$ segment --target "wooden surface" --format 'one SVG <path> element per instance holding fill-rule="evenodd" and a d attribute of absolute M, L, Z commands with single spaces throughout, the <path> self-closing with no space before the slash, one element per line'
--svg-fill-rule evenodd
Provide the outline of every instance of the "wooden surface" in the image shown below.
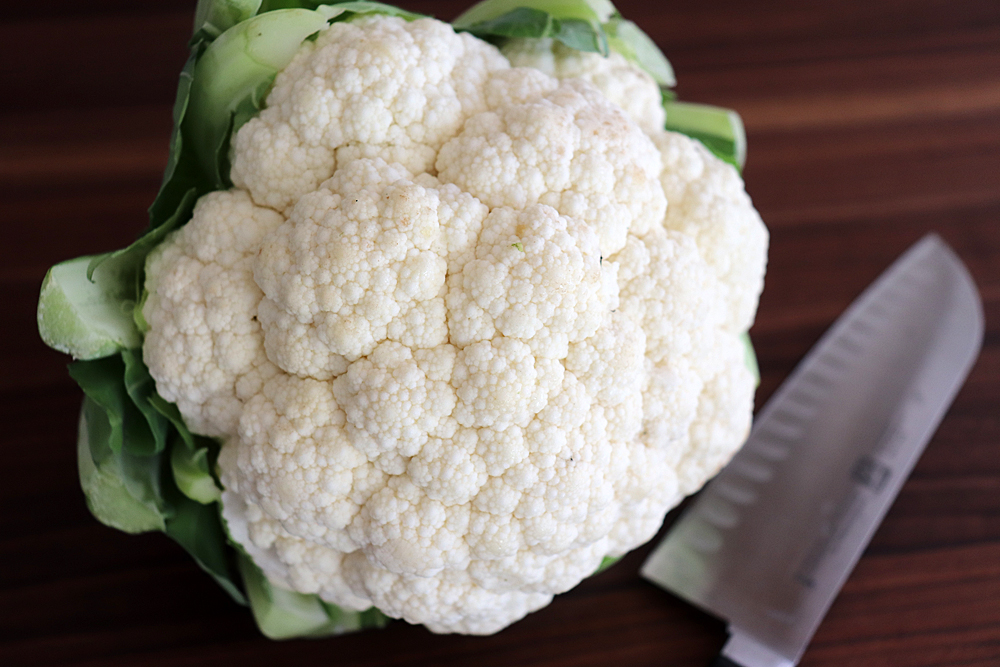
<path fill-rule="evenodd" d="M 831 0 L 823 3 L 674 0 L 620 3 L 621 10 L 648 30 L 675 64 L 682 99 L 727 105 L 741 111 L 750 136 L 746 183 L 772 234 L 769 273 L 753 335 L 763 375 L 759 406 L 846 305 L 903 250 L 929 230 L 939 232 L 967 263 L 984 297 L 987 325 L 984 349 L 965 386 L 800 664 L 814 667 L 853 665 L 945 666 L 1000 665 L 1000 5 L 994 0 Z M 5 323 L 0 333 L 0 665 L 546 665 L 705 665 L 724 642 L 724 625 L 637 577 L 648 546 L 493 638 L 438 636 L 400 622 L 383 631 L 318 641 L 269 642 L 258 636 L 247 611 L 233 604 L 171 541 L 159 534 L 131 537 L 103 527 L 87 514 L 75 475 L 75 423 L 80 394 L 64 372 L 67 360 L 38 341 L 33 315 L 40 281 L 49 264 L 76 255 L 122 247 L 142 229 L 164 165 L 176 76 L 183 62 L 194 0 L 7 3 L 0 25 L 0 206 L 0 277 Z M 410 2 L 405 6 L 452 19 L 464 2 Z"/>

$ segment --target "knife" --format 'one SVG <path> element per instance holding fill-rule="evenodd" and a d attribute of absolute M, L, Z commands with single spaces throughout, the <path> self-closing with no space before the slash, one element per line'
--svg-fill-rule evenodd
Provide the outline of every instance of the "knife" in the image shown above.
<path fill-rule="evenodd" d="M 730 463 L 706 486 L 643 565 L 641 575 L 727 622 L 730 637 L 713 665 L 745 667 L 792 667 L 797 663 L 826 612 L 896 496 L 978 356 L 984 329 L 982 303 L 969 273 L 951 249 L 937 235 L 928 235 L 912 247 L 858 297 L 805 357 L 758 415 L 747 441 Z"/>

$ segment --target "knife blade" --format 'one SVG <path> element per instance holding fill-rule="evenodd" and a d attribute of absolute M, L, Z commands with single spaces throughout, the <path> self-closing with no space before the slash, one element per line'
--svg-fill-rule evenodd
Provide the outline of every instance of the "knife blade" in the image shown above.
<path fill-rule="evenodd" d="M 728 622 L 730 636 L 715 664 L 748 667 L 791 667 L 797 663 L 826 612 L 875 531 L 972 367 L 982 343 L 984 323 L 981 301 L 971 276 L 954 252 L 936 235 L 927 235 L 907 251 L 850 305 L 784 382 L 756 418 L 748 440 L 730 463 L 705 487 L 642 566 L 642 576 Z"/>

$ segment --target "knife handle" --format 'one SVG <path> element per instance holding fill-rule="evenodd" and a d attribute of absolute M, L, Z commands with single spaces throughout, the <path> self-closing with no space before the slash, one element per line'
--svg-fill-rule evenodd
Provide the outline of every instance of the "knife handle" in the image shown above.
<path fill-rule="evenodd" d="M 743 667 L 729 658 L 725 656 L 720 654 L 710 663 L 709 667 Z"/>

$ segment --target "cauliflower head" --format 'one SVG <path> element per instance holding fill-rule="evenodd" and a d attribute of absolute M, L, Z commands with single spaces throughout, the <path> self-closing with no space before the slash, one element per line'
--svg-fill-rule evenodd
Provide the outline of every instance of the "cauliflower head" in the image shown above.
<path fill-rule="evenodd" d="M 223 441 L 218 463 L 228 530 L 273 583 L 351 609 L 376 608 L 437 632 L 492 633 L 539 608 L 595 571 L 605 556 L 621 555 L 653 537 L 668 510 L 717 471 L 740 445 L 749 427 L 755 383 L 740 341 L 752 320 L 763 277 L 768 236 L 735 171 L 691 139 L 664 131 L 657 84 L 623 59 L 562 52 L 548 43 L 514 43 L 505 55 L 491 45 L 435 20 L 379 16 L 332 24 L 303 46 L 275 81 L 264 110 L 235 134 L 231 155 L 233 188 L 200 199 L 191 219 L 148 257 L 145 360 L 163 398 L 176 403 L 191 430 Z"/>

